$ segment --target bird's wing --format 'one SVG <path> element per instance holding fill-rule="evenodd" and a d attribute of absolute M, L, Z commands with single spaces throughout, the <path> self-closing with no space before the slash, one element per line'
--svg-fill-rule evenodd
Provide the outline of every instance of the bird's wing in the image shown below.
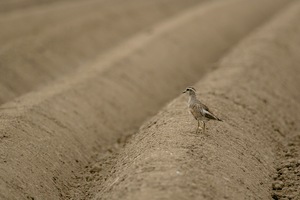
<path fill-rule="evenodd" d="M 204 116 L 205 117 L 209 119 L 219 120 L 220 119 L 209 111 L 204 109 L 202 109 L 202 112 Z"/>
<path fill-rule="evenodd" d="M 190 110 L 194 117 L 197 119 L 202 116 L 207 118 L 209 119 L 223 121 L 220 119 L 211 112 L 207 106 L 203 104 L 199 101 L 197 101 L 197 103 L 190 105 Z"/>
<path fill-rule="evenodd" d="M 220 119 L 215 115 L 211 112 L 207 106 L 201 103 L 201 112 L 203 116 L 209 119 L 223 121 Z"/>

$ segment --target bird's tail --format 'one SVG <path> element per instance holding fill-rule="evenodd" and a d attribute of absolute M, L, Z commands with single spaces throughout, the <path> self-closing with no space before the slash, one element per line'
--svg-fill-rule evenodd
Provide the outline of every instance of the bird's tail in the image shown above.
<path fill-rule="evenodd" d="M 214 115 L 214 120 L 223 121 L 223 120 Z"/>

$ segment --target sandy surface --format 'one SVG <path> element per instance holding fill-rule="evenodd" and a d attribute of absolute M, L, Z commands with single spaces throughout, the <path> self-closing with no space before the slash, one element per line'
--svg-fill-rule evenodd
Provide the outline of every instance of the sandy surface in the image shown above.
<path fill-rule="evenodd" d="M 299 199 L 299 118 L 299 62 L 300 40 L 299 33 L 300 3 L 295 3 L 287 7 L 287 1 L 279 0 L 247 1 L 243 0 L 203 1 L 145 1 L 129 0 L 126 4 L 119 0 L 59 1 L 37 4 L 33 1 L 23 0 L 8 5 L 0 13 L 0 72 L 0 99 L 3 104 L 0 108 L 0 198 L 5 199 L 270 199 Z M 196 123 L 187 111 L 185 96 L 178 96 L 187 85 L 195 85 L 199 96 L 224 122 L 209 122 L 207 134 L 195 134 Z"/>
<path fill-rule="evenodd" d="M 150 1 L 130 0 L 125 2 L 121 0 L 113 0 L 61 1 L 57 0 L 53 2 L 48 1 L 35 6 L 30 6 L 25 9 L 19 9 L 9 12 L 0 12 L 0 54 L 1 58 L 0 63 L 0 86 L 1 90 L 0 97 L 0 104 L 1 104 L 30 91 L 55 80 L 59 77 L 71 72 L 81 66 L 87 67 L 89 63 L 92 63 L 102 53 L 116 46 L 120 43 L 136 33 L 143 30 L 150 29 L 152 25 L 162 20 L 171 16 L 180 11 L 195 4 L 200 1 L 194 0 L 189 0 L 185 1 L 177 0 L 158 0 Z M 30 5 L 33 1 L 25 1 Z M 14 3 L 8 1 L 7 4 L 12 4 Z"/>
<path fill-rule="evenodd" d="M 264 27 L 257 31 L 232 50 L 230 54 L 223 58 L 218 69 L 208 75 L 194 86 L 200 91 L 199 97 L 207 104 L 222 118 L 225 122 L 209 122 L 207 134 L 195 134 L 196 123 L 186 111 L 186 97 L 179 97 L 166 106 L 160 113 L 146 123 L 121 150 L 111 154 L 116 157 L 107 181 L 100 180 L 96 187 L 99 191 L 95 199 L 245 199 L 271 199 L 271 192 L 274 199 L 300 199 L 299 190 L 299 125 L 300 116 L 299 111 L 299 81 L 298 53 L 300 49 L 298 33 L 299 27 L 295 28 L 300 15 L 300 4 L 292 6 Z M 91 170 L 96 169 L 95 166 L 101 166 L 103 160 L 99 160 Z M 96 177 L 101 177 L 101 167 L 99 173 L 91 173 Z M 273 194 L 270 186 L 274 178 Z M 279 160 L 275 157 L 279 150 Z M 287 139 L 290 143 L 285 145 Z M 279 112 L 281 110 L 290 112 Z M 280 165 L 275 167 L 279 161 Z"/>

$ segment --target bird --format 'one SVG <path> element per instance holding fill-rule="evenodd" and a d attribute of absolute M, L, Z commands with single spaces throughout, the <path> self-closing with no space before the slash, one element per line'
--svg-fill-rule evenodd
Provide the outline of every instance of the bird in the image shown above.
<path fill-rule="evenodd" d="M 197 134 L 200 128 L 201 130 L 202 128 L 204 134 L 205 132 L 205 122 L 212 120 L 222 121 L 222 120 L 212 113 L 207 106 L 202 103 L 197 99 L 196 94 L 196 89 L 190 86 L 183 91 L 183 93 L 187 93 L 189 96 L 188 103 L 188 107 L 190 112 L 198 122 L 198 126 L 196 132 Z M 203 124 L 203 127 L 200 127 L 200 120 Z"/>

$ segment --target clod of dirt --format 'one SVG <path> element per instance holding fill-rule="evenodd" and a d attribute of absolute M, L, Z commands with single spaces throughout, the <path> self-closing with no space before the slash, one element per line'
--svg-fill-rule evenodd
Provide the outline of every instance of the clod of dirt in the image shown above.
<path fill-rule="evenodd" d="M 275 190 L 282 190 L 282 189 L 284 185 L 285 184 L 281 181 L 277 181 L 272 184 L 272 188 Z"/>

